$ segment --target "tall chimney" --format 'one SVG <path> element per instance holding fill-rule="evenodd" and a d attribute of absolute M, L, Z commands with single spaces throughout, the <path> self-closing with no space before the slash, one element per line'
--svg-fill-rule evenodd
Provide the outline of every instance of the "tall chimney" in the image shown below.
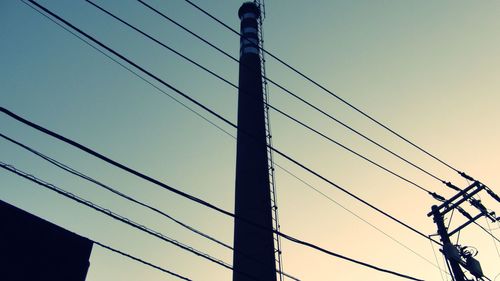
<path fill-rule="evenodd" d="M 233 281 L 248 281 L 253 280 L 272 281 L 276 280 L 276 270 L 272 226 L 272 216 L 267 152 L 264 108 L 261 67 L 261 60 L 257 46 L 259 41 L 258 20 L 260 13 L 258 6 L 252 2 L 245 2 L 237 12 L 241 21 L 240 56 L 239 79 L 238 122 L 236 175 L 235 196 L 235 215 L 264 227 L 265 229 L 260 228 L 237 219 L 235 220 L 233 266 Z"/>

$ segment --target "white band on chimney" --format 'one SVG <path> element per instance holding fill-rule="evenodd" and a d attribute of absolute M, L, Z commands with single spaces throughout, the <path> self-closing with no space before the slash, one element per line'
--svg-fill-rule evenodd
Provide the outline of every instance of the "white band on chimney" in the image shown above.
<path fill-rule="evenodd" d="M 248 18 L 256 19 L 257 17 L 258 16 L 254 13 L 246 13 L 242 15 L 241 20 Z"/>
<path fill-rule="evenodd" d="M 258 30 L 256 28 L 252 27 L 244 27 L 243 30 L 243 34 L 249 34 L 247 33 L 257 34 L 258 32 Z"/>
<path fill-rule="evenodd" d="M 254 47 L 245 47 L 243 48 L 242 48 L 240 52 L 240 56 L 244 54 L 248 54 L 250 53 L 257 54 L 258 56 L 259 52 L 259 49 L 258 49 Z"/>

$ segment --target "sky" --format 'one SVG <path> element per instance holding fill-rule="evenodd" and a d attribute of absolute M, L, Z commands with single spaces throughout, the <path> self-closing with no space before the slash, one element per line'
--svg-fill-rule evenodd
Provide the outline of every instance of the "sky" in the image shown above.
<path fill-rule="evenodd" d="M 500 1 L 366 1 L 270 1 L 266 3 L 264 26 L 265 48 L 334 92 L 448 163 L 485 183 L 498 194 L 500 190 L 500 149 L 500 111 L 500 36 Z M 5 108 L 174 187 L 230 211 L 234 211 L 235 140 L 173 100 L 169 94 L 234 135 L 235 131 L 154 81 L 149 81 L 166 92 L 161 92 L 19 1 L 1 1 L 0 6 L 0 104 Z M 310 184 L 329 198 L 325 197 L 280 169 L 276 170 L 278 201 L 281 231 L 352 258 L 427 280 L 450 280 L 435 267 L 446 268 L 436 246 L 281 158 L 275 156 L 275 162 Z M 131 228 L 8 172 L 0 171 L 0 199 L 81 235 L 124 251 L 196 280 L 231 280 L 231 271 Z M 436 234 L 436 227 L 427 214 L 436 201 L 423 192 L 271 111 L 273 145 L 338 184 L 426 234 Z M 39 1 L 46 7 L 230 120 L 236 122 L 237 91 L 119 23 L 82 0 L 74 1 Z M 232 220 L 115 168 L 78 150 L 1 115 L 0 124 L 1 132 L 133 197 L 149 204 L 227 243 L 232 244 Z M 60 170 L 16 146 L 0 139 L 0 160 L 231 264 L 231 252 L 184 229 L 166 219 Z M 268 77 L 432 173 L 461 187 L 469 183 L 454 172 L 379 127 L 267 56 L 266 67 Z M 237 84 L 238 65 L 133 0 L 113 1 L 95 1 L 172 47 Z M 334 139 L 427 188 L 449 198 L 455 193 L 428 176 L 383 151 L 292 98 L 276 87 L 269 86 L 270 103 L 318 129 Z M 340 260 L 284 240 L 283 256 L 285 272 L 304 280 L 401 280 L 395 277 Z M 234 56 L 239 54 L 239 38 L 181 0 L 147 0 L 150 4 Z M 94 245 L 87 280 L 178 280 Z M 477 247 L 484 274 L 493 280 L 500 274 L 500 245 L 472 224 L 460 233 L 459 244 Z M 239 28 L 238 9 L 242 1 L 198 1 L 193 1 L 235 29 Z M 487 207 L 500 212 L 500 205 L 482 192 L 481 198 Z M 466 220 L 457 215 L 445 219 L 452 229 Z M 500 235 L 498 227 L 489 223 L 496 236 Z M 489 228 L 483 217 L 477 222 Z"/>

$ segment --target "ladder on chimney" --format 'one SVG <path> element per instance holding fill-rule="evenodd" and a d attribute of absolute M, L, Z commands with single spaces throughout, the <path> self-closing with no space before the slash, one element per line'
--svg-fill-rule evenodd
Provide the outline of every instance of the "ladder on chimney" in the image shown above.
<path fill-rule="evenodd" d="M 280 231 L 280 226 L 278 213 L 277 198 L 275 174 L 273 155 L 273 152 L 268 146 L 267 151 L 268 159 L 269 177 L 271 201 L 273 226 L 274 230 Z M 267 77 L 266 74 L 265 61 L 265 52 L 263 52 L 264 44 L 262 23 L 265 17 L 265 9 L 264 0 L 255 0 L 254 2 L 259 8 L 261 12 L 261 15 L 258 20 L 259 25 L 258 30 L 261 61 L 261 72 L 263 77 Z M 284 280 L 282 255 L 281 244 L 281 237 L 275 233 L 273 236 L 277 274 L 280 281 Z M 264 110 L 265 118 L 265 123 L 267 144 L 272 148 L 272 136 L 270 124 L 269 108 L 266 104 Z M 269 93 L 267 80 L 263 78 L 263 96 L 265 103 L 269 105 Z"/>

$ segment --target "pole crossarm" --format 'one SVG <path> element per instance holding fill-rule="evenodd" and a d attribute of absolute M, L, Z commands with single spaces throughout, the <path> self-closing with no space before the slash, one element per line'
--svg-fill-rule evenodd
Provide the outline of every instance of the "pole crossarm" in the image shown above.
<path fill-rule="evenodd" d="M 474 222 L 485 214 L 481 213 L 470 219 L 466 222 L 449 233 L 449 235 L 450 237 L 454 235 L 456 233 L 460 231 L 464 228 L 470 224 Z"/>
<path fill-rule="evenodd" d="M 447 200 L 437 207 L 436 211 L 441 213 L 441 215 L 445 215 L 445 214 L 458 206 L 462 203 L 467 200 L 474 195 L 479 192 L 484 188 L 484 185 L 483 185 L 477 181 L 471 184 L 471 185 L 459 192 L 454 196 Z M 429 217 L 433 215 L 433 212 L 430 212 L 426 215 Z M 458 201 L 454 203 L 453 202 L 458 199 Z M 441 209 L 445 209 L 441 212 L 440 211 Z M 470 191 L 472 192 L 468 194 L 469 190 Z M 477 188 L 474 190 L 472 189 Z"/>
<path fill-rule="evenodd" d="M 495 212 L 489 211 L 479 200 L 472 197 L 483 190 L 487 190 L 486 186 L 479 182 L 480 181 L 475 181 L 470 185 L 466 188 L 460 191 L 455 195 L 449 199 L 445 201 L 440 205 L 427 214 L 428 217 L 438 215 L 443 216 L 456 208 L 468 221 L 463 224 L 452 231 L 448 235 L 450 237 L 458 232 L 481 217 L 484 216 L 490 219 L 494 223 L 500 219 L 496 217 Z M 463 209 L 459 206 L 466 201 L 467 201 L 474 207 L 481 212 L 473 217 L 469 214 Z"/>

